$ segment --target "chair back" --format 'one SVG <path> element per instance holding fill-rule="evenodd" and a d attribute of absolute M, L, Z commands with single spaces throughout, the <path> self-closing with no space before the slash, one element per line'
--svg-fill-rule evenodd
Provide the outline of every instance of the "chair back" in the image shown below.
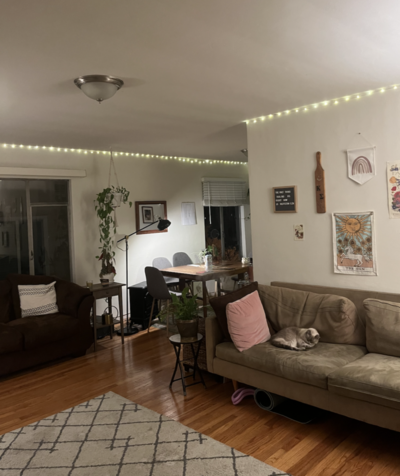
<path fill-rule="evenodd" d="M 147 284 L 147 288 L 149 293 L 153 298 L 161 300 L 166 300 L 171 299 L 170 293 L 168 287 L 160 270 L 155 267 L 149 267 L 151 266 L 145 268 L 145 272 Z"/>
<path fill-rule="evenodd" d="M 153 258 L 152 266 L 160 270 L 161 269 L 169 268 L 173 266 L 172 265 L 170 261 L 167 258 L 163 257 L 159 257 L 154 259 Z"/>
<path fill-rule="evenodd" d="M 183 266 L 191 264 L 193 264 L 193 262 L 192 260 L 187 253 L 183 252 L 178 252 L 173 255 L 173 265 L 174 267 L 179 266 Z"/>

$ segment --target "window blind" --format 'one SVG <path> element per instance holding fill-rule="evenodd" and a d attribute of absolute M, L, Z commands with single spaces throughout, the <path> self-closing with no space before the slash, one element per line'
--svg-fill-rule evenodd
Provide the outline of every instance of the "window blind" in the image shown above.
<path fill-rule="evenodd" d="M 248 184 L 244 181 L 236 179 L 228 180 L 208 179 L 204 178 L 202 183 L 203 191 L 203 206 L 217 206 L 221 207 L 236 206 L 240 206 L 248 203 Z"/>

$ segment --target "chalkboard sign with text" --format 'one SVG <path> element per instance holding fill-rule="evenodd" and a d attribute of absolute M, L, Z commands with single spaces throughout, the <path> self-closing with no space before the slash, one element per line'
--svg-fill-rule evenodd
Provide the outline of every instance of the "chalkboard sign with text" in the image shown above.
<path fill-rule="evenodd" d="M 283 186 L 281 187 L 273 187 L 274 199 L 274 213 L 297 213 L 297 186 Z"/>

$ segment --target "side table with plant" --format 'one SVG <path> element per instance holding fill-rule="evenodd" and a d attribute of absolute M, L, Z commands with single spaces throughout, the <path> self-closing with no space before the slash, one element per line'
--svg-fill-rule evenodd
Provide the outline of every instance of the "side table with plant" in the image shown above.
<path fill-rule="evenodd" d="M 189 287 L 185 287 L 180 298 L 171 293 L 172 303 L 163 309 L 159 314 L 160 318 L 166 317 L 167 320 L 171 314 L 172 314 L 182 339 L 189 339 L 197 338 L 198 328 L 198 308 L 197 295 L 187 297 L 190 291 Z"/>

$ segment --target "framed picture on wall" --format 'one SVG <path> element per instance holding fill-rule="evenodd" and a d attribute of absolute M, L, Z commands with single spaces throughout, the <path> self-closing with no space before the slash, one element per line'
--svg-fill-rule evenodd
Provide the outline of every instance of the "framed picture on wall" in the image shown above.
<path fill-rule="evenodd" d="M 163 233 L 168 232 L 168 229 L 160 231 L 157 227 L 159 218 L 163 219 L 167 219 L 167 201 L 141 201 L 139 202 L 135 202 L 136 230 L 146 227 L 143 231 L 139 231 L 137 234 L 159 233 Z"/>
<path fill-rule="evenodd" d="M 154 222 L 154 220 L 153 207 L 149 206 L 143 206 L 142 209 L 142 217 L 143 223 L 150 223 Z"/>

